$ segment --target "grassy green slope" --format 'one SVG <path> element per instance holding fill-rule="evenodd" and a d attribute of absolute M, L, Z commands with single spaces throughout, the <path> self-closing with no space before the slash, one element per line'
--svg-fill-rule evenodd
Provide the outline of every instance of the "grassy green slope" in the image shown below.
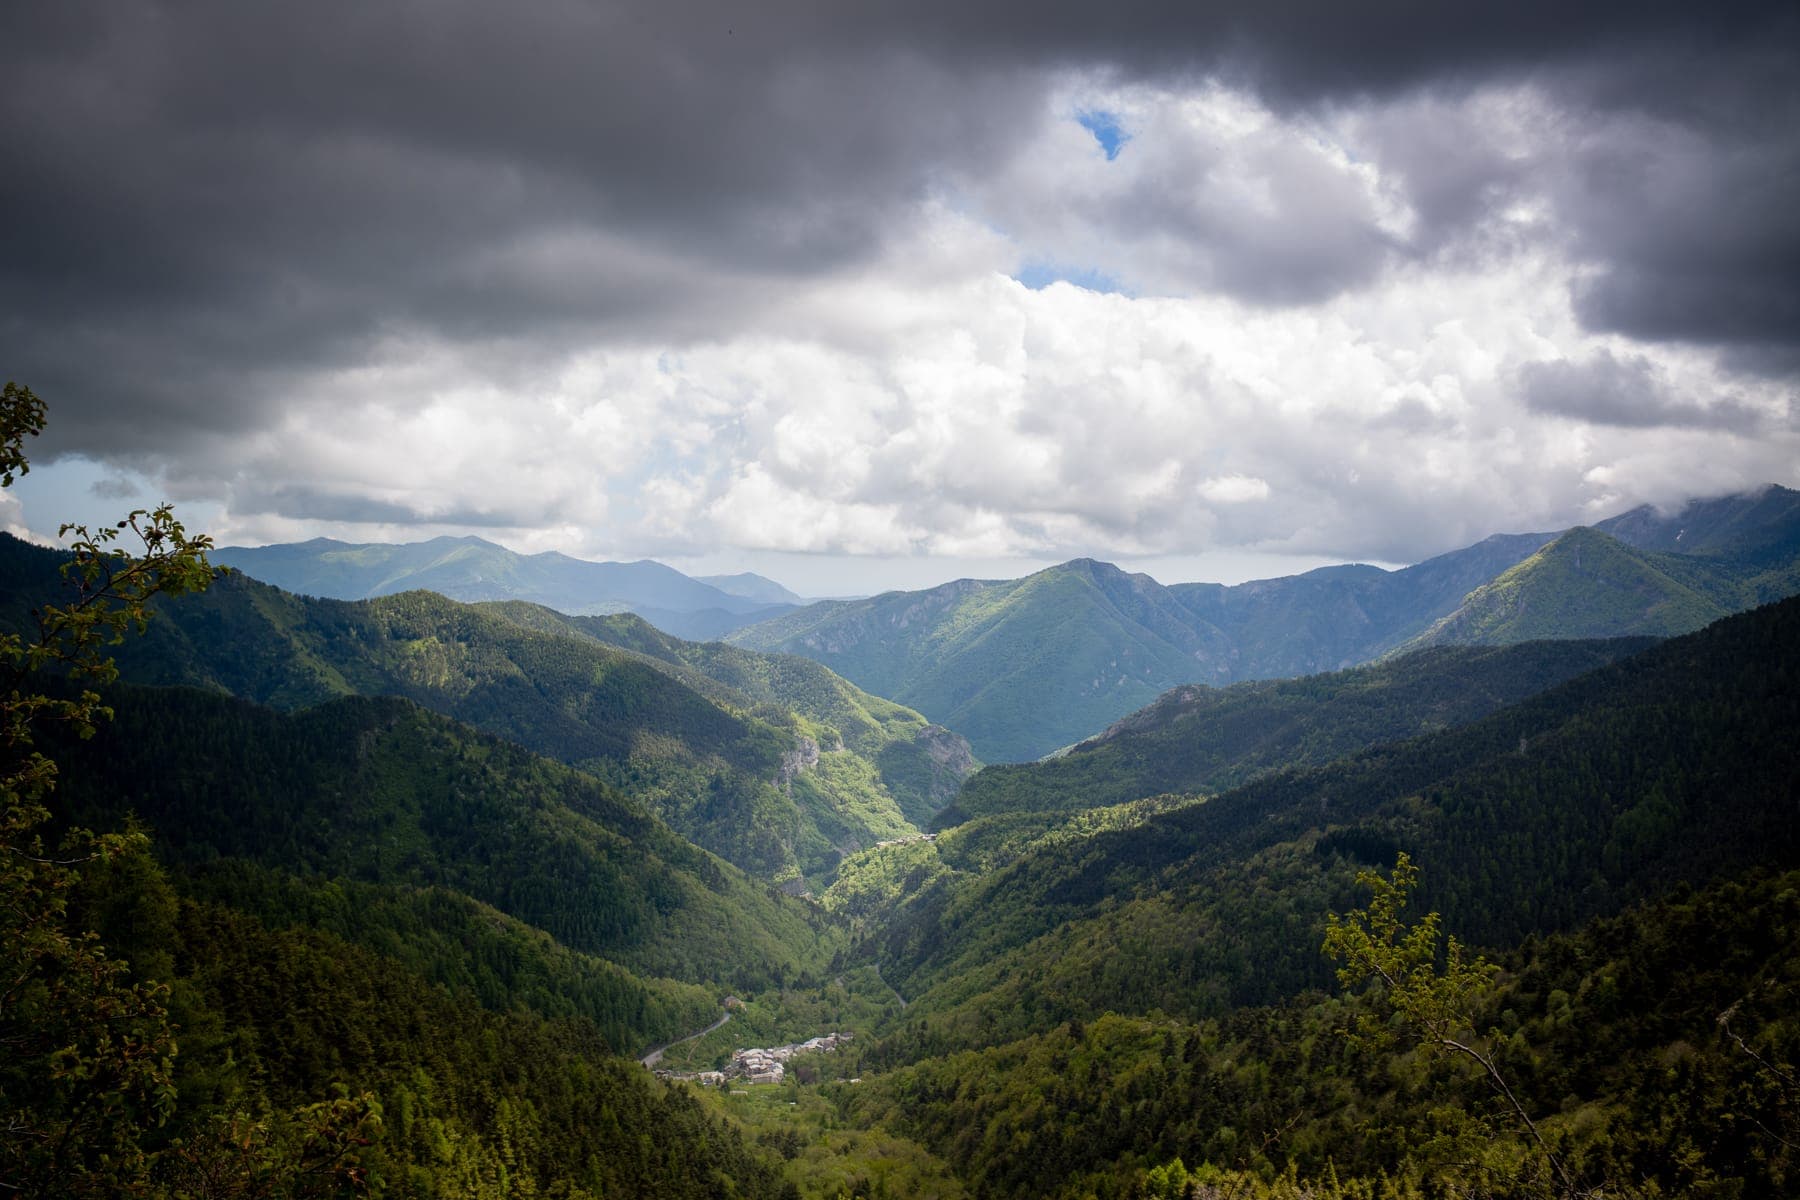
<path fill-rule="evenodd" d="M 1594 529 L 1580 527 L 1564 534 L 1527 559 L 1469 594 L 1460 607 L 1415 641 L 1415 645 L 1450 643 L 1497 644 L 1543 638 L 1609 637 L 1639 635 L 1666 636 L 1693 631 L 1747 603 L 1733 571 L 1697 560 L 1640 551 Z"/>
<path fill-rule="evenodd" d="M 1594 642 L 1538 643 L 1502 648 L 1441 647 L 1369 667 L 1287 681 L 1236 684 L 1222 690 L 1195 685 L 1177 689 L 1061 757 L 1037 763 L 988 767 L 969 779 L 953 806 L 939 816 L 939 826 L 1003 812 L 1056 811 L 1111 805 L 1164 793 L 1211 793 L 1241 784 L 1260 773 L 1286 767 L 1317 765 L 1367 747 L 1465 723 L 1646 646 L 1643 638 Z"/>

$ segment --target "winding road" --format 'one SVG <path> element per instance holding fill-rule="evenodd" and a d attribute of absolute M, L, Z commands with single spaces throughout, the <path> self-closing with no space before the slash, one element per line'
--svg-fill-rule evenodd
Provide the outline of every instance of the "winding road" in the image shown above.
<path fill-rule="evenodd" d="M 908 1007 L 908 1001 L 890 984 L 881 976 L 879 962 L 872 964 L 873 969 L 876 979 L 894 995 L 903 1011 Z"/>
<path fill-rule="evenodd" d="M 719 1019 L 702 1030 L 651 1049 L 640 1061 L 645 1068 L 653 1068 L 657 1066 L 667 1049 L 701 1038 L 726 1024 L 731 1018 L 731 1013 L 727 1009 Z"/>

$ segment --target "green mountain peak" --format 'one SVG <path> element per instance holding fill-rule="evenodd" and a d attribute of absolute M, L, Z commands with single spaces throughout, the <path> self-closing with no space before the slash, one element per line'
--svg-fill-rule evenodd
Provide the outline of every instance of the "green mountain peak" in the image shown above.
<path fill-rule="evenodd" d="M 1731 581 L 1691 561 L 1639 550 L 1593 527 L 1574 527 L 1522 562 L 1470 593 L 1461 606 L 1413 643 L 1419 645 L 1447 643 L 1497 644 L 1545 638 L 1667 636 L 1689 632 L 1733 611 Z"/>

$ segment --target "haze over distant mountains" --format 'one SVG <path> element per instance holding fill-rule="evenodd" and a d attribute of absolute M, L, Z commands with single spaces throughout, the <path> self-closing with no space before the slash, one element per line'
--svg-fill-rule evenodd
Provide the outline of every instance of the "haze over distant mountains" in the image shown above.
<path fill-rule="evenodd" d="M 591 562 L 552 552 L 524 556 L 477 537 L 442 537 L 411 544 L 350 544 L 323 538 L 293 544 L 221 548 L 212 555 L 213 561 L 297 594 L 349 600 L 368 599 L 421 588 L 461 601 L 526 599 L 574 616 L 633 611 L 680 637 L 716 637 L 739 625 L 772 616 L 805 602 L 778 584 L 751 573 L 695 579 L 655 561 Z"/>

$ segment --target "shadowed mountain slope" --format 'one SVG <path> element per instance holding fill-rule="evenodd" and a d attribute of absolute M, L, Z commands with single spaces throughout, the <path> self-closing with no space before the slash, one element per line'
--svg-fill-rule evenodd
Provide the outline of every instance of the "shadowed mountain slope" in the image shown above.
<path fill-rule="evenodd" d="M 937 823 L 942 827 L 994 813 L 1067 811 L 1113 805 L 1165 793 L 1208 794 L 1236 786 L 1270 770 L 1318 765 L 1373 746 L 1468 723 L 1587 671 L 1649 647 L 1648 638 L 1536 643 L 1498 648 L 1438 647 L 1371 666 L 1292 680 L 1239 683 L 1222 689 L 1193 685 L 1175 689 L 1064 755 L 1034 763 L 988 767 L 970 778 Z"/>
<path fill-rule="evenodd" d="M 1800 554 L 1800 492 L 1774 484 L 1751 493 L 1693 502 L 1668 515 L 1646 505 L 1596 524 L 1595 528 L 1638 549 L 1758 563 L 1788 562 Z"/>
<path fill-rule="evenodd" d="M 110 699 L 117 715 L 89 741 L 52 745 L 63 766 L 59 808 L 73 823 L 115 828 L 129 811 L 151 827 L 158 852 L 172 865 L 216 878 L 231 859 L 305 876 L 456 891 L 547 932 L 572 950 L 602 956 L 648 975 L 760 986 L 816 965 L 821 934 L 810 912 L 681 837 L 643 807 L 599 780 L 396 698 L 344 697 L 292 714 L 193 689 L 119 688 Z"/>
<path fill-rule="evenodd" d="M 1508 945 L 1531 933 L 1568 928 L 1685 880 L 1695 883 L 1755 865 L 1793 867 L 1800 858 L 1793 779 L 1800 778 L 1800 686 L 1800 599 L 1726 619 L 1584 675 L 1461 728 L 1385 745 L 1321 767 L 1275 773 L 1209 800 L 1124 814 L 1090 834 L 1048 836 L 995 868 L 962 859 L 956 829 L 941 835 L 934 848 L 949 870 L 918 891 L 873 938 L 885 974 L 922 1016 L 936 1011 L 945 1039 L 982 1041 L 1109 1009 L 1201 1015 L 1244 1003 L 1271 1002 L 1329 980 L 1317 952 L 1324 913 L 1347 902 L 1351 861 L 1384 862 L 1405 848 L 1427 871 L 1421 903 L 1474 944 Z"/>

